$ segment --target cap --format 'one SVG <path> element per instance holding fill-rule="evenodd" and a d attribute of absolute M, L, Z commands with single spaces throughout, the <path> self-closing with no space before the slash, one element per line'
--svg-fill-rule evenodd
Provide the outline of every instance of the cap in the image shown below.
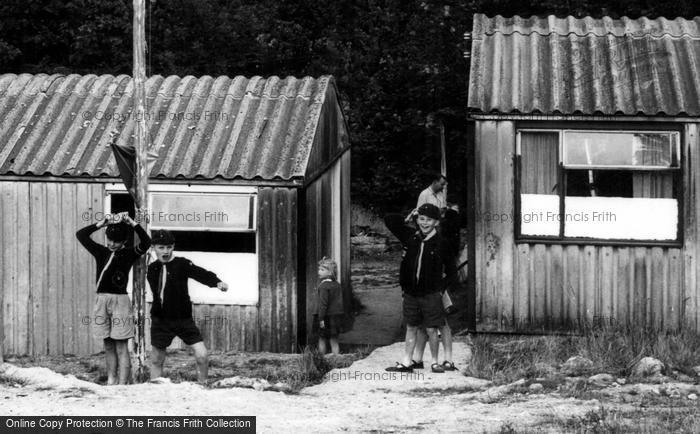
<path fill-rule="evenodd" d="M 425 203 L 419 207 L 417 211 L 418 215 L 422 215 L 436 220 L 440 220 L 440 211 L 438 207 L 434 205 L 429 203 Z"/>
<path fill-rule="evenodd" d="M 175 240 L 174 236 L 171 231 L 165 230 L 153 230 L 151 237 L 151 243 L 154 245 L 158 244 L 163 245 L 171 245 L 175 244 Z"/>
<path fill-rule="evenodd" d="M 126 241 L 131 233 L 131 227 L 124 223 L 117 223 L 113 224 L 109 224 L 106 228 L 105 232 L 108 239 L 118 242 Z"/>

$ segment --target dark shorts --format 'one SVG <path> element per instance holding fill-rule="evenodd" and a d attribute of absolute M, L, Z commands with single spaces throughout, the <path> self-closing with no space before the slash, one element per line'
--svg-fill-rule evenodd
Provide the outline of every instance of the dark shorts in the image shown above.
<path fill-rule="evenodd" d="M 412 326 L 422 326 L 428 328 L 432 328 L 444 326 L 446 320 L 440 292 L 436 292 L 422 296 L 415 296 L 403 293 L 403 315 L 407 325 Z"/>
<path fill-rule="evenodd" d="M 320 323 L 318 315 L 314 315 L 313 328 L 320 338 L 325 338 L 336 337 L 342 332 L 343 320 L 343 315 L 327 315 L 324 319 L 325 328 L 320 328 Z"/>
<path fill-rule="evenodd" d="M 175 319 L 151 317 L 151 345 L 157 348 L 164 350 L 169 346 L 175 337 L 179 337 L 187 345 L 191 345 L 203 341 L 200 332 L 192 318 Z"/>

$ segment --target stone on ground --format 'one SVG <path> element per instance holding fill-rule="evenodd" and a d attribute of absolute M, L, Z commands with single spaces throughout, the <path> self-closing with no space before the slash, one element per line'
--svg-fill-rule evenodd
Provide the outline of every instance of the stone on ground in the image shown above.
<path fill-rule="evenodd" d="M 635 364 L 632 370 L 633 375 L 639 377 L 652 377 L 661 375 L 664 368 L 664 364 L 660 360 L 650 357 L 644 357 Z"/>
<path fill-rule="evenodd" d="M 591 360 L 581 356 L 575 356 L 568 359 L 562 366 L 561 370 L 563 374 L 571 377 L 576 376 L 580 376 L 588 373 L 593 367 L 593 363 Z"/>
<path fill-rule="evenodd" d="M 615 380 L 613 376 L 609 374 L 605 373 L 600 373 L 602 374 L 597 374 L 592 376 L 588 379 L 590 383 L 596 386 L 601 387 L 606 387 L 612 384 Z"/>

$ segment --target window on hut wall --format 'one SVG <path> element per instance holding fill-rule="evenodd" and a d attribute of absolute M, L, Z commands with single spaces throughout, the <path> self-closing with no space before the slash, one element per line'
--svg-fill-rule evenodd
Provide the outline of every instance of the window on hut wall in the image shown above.
<path fill-rule="evenodd" d="M 678 132 L 555 130 L 551 131 L 519 130 L 518 135 L 518 151 L 520 159 L 520 238 L 661 241 L 678 241 L 679 206 L 676 181 L 680 173 Z"/>
<path fill-rule="evenodd" d="M 192 280 L 188 281 L 190 296 L 194 303 L 207 304 L 255 305 L 258 301 L 258 273 L 256 223 L 256 197 L 253 189 L 230 190 L 217 188 L 153 185 L 149 197 L 150 204 L 148 214 L 150 230 L 165 229 L 172 231 L 176 240 L 175 255 L 187 258 L 197 265 L 213 272 L 231 287 L 226 293 Z M 130 211 L 133 217 L 133 202 L 127 193 L 108 191 L 107 211 L 118 212 L 124 210 Z M 151 301 L 150 288 L 147 294 L 147 301 Z M 152 253 L 148 261 L 157 260 Z M 124 203 L 130 204 L 125 208 Z"/>

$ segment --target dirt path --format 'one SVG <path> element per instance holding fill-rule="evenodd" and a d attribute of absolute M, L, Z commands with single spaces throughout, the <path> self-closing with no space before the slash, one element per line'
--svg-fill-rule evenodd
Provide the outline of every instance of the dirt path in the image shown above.
<path fill-rule="evenodd" d="M 275 432 L 299 430 L 303 432 L 366 431 L 409 431 L 423 429 L 445 432 L 497 432 L 503 424 L 510 422 L 519 427 L 535 424 L 542 418 L 561 417 L 582 414 L 598 405 L 597 401 L 584 402 L 543 395 L 530 395 L 526 401 L 498 393 L 498 388 L 485 389 L 488 385 L 485 381 L 464 376 L 458 372 L 439 374 L 418 371 L 412 376 L 386 373 L 383 368 L 392 364 L 401 354 L 402 342 L 374 350 L 371 355 L 347 368 L 330 371 L 325 383 L 305 389 L 299 395 L 289 395 L 278 392 L 260 392 L 249 389 L 208 389 L 192 383 L 143 384 L 130 386 L 101 386 L 57 374 L 45 368 L 16 368 L 8 364 L 0 365 L 3 381 L 0 387 L 0 415 L 256 415 L 259 432 Z M 463 342 L 455 344 L 455 360 L 466 360 L 470 350 Z M 13 387 L 12 381 L 26 381 L 25 386 Z"/>
<path fill-rule="evenodd" d="M 363 307 L 356 317 L 353 330 L 340 336 L 340 344 L 382 346 L 391 344 L 403 339 L 401 335 L 402 320 L 401 311 L 402 302 L 401 291 L 398 285 L 398 269 L 400 258 L 400 252 L 387 252 L 381 255 L 367 256 L 354 259 L 352 266 L 352 282 L 353 292 Z"/>
<path fill-rule="evenodd" d="M 354 293 L 365 307 L 356 318 L 353 330 L 340 336 L 340 344 L 383 346 L 391 344 L 397 341 L 401 334 L 401 305 L 402 301 L 400 288 L 395 284 L 382 284 L 371 287 L 361 287 L 354 289 Z"/>

